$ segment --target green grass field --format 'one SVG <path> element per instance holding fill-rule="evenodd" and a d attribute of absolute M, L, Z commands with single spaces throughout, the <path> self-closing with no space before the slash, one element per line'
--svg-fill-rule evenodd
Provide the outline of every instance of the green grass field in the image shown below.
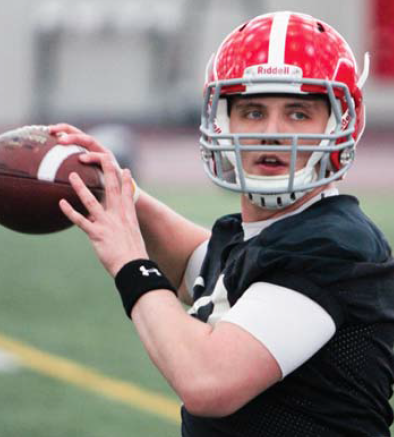
<path fill-rule="evenodd" d="M 132 325 L 126 318 L 111 280 L 98 263 L 84 235 L 76 229 L 41 237 L 19 234 L 0 228 L 1 279 L 0 306 L 0 351 L 2 336 L 53 356 L 64 358 L 113 379 L 136 385 L 144 390 L 163 395 L 173 402 L 178 401 L 160 375 L 149 361 L 135 333 Z M 122 401 L 119 396 L 113 399 L 89 389 L 89 376 L 84 377 L 80 386 L 57 378 L 62 371 L 62 364 L 52 364 L 44 355 L 40 360 L 41 368 L 36 369 L 28 357 L 25 366 L 12 370 L 0 372 L 0 437 L 7 437 L 155 437 L 173 437 L 179 435 L 179 425 L 176 418 L 156 414 L 144 405 L 142 397 L 137 395 L 134 406 Z M 150 191 L 188 217 L 209 226 L 218 215 L 236 211 L 238 202 L 234 196 L 228 196 L 215 189 L 206 193 L 191 189 L 183 193 L 172 189 Z M 381 226 L 390 242 L 394 244 L 394 200 L 390 193 L 379 194 L 362 195 L 364 210 Z"/>

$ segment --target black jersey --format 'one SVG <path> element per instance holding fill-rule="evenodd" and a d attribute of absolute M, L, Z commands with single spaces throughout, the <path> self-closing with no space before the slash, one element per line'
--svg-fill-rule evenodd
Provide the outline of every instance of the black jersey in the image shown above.
<path fill-rule="evenodd" d="M 394 379 L 394 264 L 389 246 L 382 234 L 362 212 L 355 197 L 341 195 L 323 199 L 301 213 L 279 220 L 251 239 L 244 241 L 240 214 L 226 216 L 216 222 L 201 271 L 201 279 L 194 288 L 194 300 L 211 294 L 220 275 L 224 275 L 223 280 L 227 290 L 229 305 L 233 306 L 250 285 L 259 281 L 268 282 L 296 290 L 314 300 L 328 312 L 336 324 L 336 332 L 332 339 L 310 359 L 297 369 L 232 415 L 222 418 L 199 418 L 182 409 L 182 436 L 187 437 L 319 437 L 351 436 L 387 437 L 394 417 L 389 403 Z M 215 305 L 208 301 L 193 315 L 206 322 Z"/>

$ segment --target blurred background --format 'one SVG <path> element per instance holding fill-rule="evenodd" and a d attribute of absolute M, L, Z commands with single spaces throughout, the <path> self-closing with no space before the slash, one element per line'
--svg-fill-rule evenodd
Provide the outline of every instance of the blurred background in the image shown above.
<path fill-rule="evenodd" d="M 206 62 L 222 40 L 234 27 L 253 16 L 282 9 L 312 14 L 334 26 L 352 46 L 361 69 L 365 51 L 371 53 L 371 74 L 366 86 L 367 128 L 358 148 L 356 165 L 339 189 L 358 195 L 366 212 L 375 220 L 394 245 L 394 55 L 394 0 L 333 0 L 325 2 L 313 0 L 84 0 L 15 0 L 8 2 L 1 0 L 0 29 L 0 51 L 2 58 L 0 73 L 0 131 L 28 124 L 71 123 L 93 134 L 114 151 L 122 165 L 131 167 L 140 185 L 190 218 L 209 227 L 217 216 L 238 210 L 238 198 L 214 188 L 204 175 L 199 157 L 198 132 L 203 81 Z M 177 400 L 147 358 L 129 322 L 124 318 L 111 281 L 98 264 L 84 236 L 75 229 L 40 237 L 18 234 L 2 228 L 0 232 L 1 281 L 0 302 L 0 437 L 133 436 L 178 436 Z M 92 371 L 127 385 L 129 403 L 119 388 L 108 392 L 98 389 L 104 381 L 92 378 Z M 59 357 L 86 367 L 86 373 L 57 361 Z M 163 406 L 156 397 L 156 393 L 165 397 Z"/>
<path fill-rule="evenodd" d="M 274 10 L 285 9 L 309 13 L 333 25 L 350 42 L 362 70 L 364 53 L 371 52 L 372 69 L 365 89 L 368 112 L 366 135 L 359 148 L 361 159 L 369 153 L 367 167 L 380 167 L 375 161 L 380 153 L 386 156 L 390 147 L 394 116 L 394 4 L 391 0 L 333 0 L 328 2 L 281 0 L 199 0 L 198 4 L 189 0 L 50 0 L 42 1 L 16 0 L 8 4 L 3 0 L 0 21 L 3 37 L 0 41 L 0 52 L 3 60 L 0 75 L 0 98 L 4 108 L 0 113 L 0 128 L 6 129 L 25 124 L 44 124 L 65 121 L 92 131 L 125 158 L 142 159 L 141 164 L 133 168 L 143 182 L 163 181 L 163 173 L 182 178 L 184 183 L 201 183 L 206 180 L 200 168 L 197 141 L 203 79 L 206 62 L 224 37 L 236 26 L 252 16 Z M 381 185 L 393 185 L 393 175 L 383 175 L 379 168 L 376 177 Z M 165 169 L 156 165 L 168 156 Z M 362 163 L 357 169 L 363 174 L 365 169 Z M 175 164 L 175 172 L 169 169 Z"/>

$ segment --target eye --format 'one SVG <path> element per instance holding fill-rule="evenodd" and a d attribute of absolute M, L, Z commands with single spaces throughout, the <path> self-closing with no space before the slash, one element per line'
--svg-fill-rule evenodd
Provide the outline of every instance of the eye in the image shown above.
<path fill-rule="evenodd" d="M 263 116 L 263 114 L 261 110 L 253 109 L 255 110 L 250 110 L 245 112 L 245 115 L 244 113 L 245 118 L 252 120 L 258 120 L 262 118 Z"/>
<path fill-rule="evenodd" d="M 294 120 L 299 121 L 305 120 L 309 118 L 307 114 L 304 112 L 299 111 L 295 111 L 290 114 L 290 118 Z"/>

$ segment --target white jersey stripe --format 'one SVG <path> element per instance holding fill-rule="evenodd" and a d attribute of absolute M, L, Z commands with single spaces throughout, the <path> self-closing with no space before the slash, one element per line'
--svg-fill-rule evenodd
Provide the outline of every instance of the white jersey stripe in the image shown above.
<path fill-rule="evenodd" d="M 268 58 L 268 65 L 281 65 L 285 64 L 285 54 L 287 31 L 289 21 L 291 13 L 289 12 L 276 13 L 273 19 L 270 36 L 270 42 Z"/>
<path fill-rule="evenodd" d="M 52 182 L 55 180 L 57 172 L 60 167 L 65 160 L 70 156 L 77 153 L 85 152 L 87 150 L 85 148 L 78 146 L 74 145 L 68 146 L 56 145 L 45 155 L 40 165 L 38 170 L 37 177 L 40 180 Z"/>

